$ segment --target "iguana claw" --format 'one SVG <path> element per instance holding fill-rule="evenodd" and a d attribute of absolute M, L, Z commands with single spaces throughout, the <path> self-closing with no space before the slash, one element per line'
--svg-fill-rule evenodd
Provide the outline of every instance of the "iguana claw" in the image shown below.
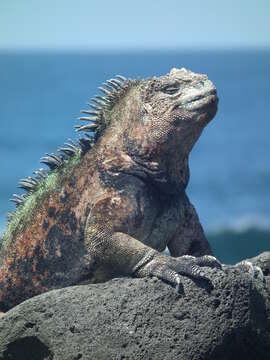
<path fill-rule="evenodd" d="M 205 256 L 197 257 L 196 260 L 197 265 L 202 266 L 207 266 L 213 268 L 217 268 L 221 270 L 222 269 L 222 265 L 214 256 L 208 255 L 203 255 Z"/>
<path fill-rule="evenodd" d="M 248 272 L 251 276 L 252 278 L 259 279 L 262 281 L 264 280 L 264 275 L 260 267 L 259 266 L 255 266 L 250 262 L 246 260 L 244 260 L 234 265 L 239 268 L 240 268 L 244 271 Z"/>
<path fill-rule="evenodd" d="M 176 289 L 179 290 L 181 283 L 181 275 L 187 276 L 193 278 L 201 279 L 210 280 L 205 273 L 200 267 L 206 266 L 214 268 L 221 269 L 221 264 L 215 257 L 206 255 L 199 257 L 195 257 L 187 255 L 176 258 L 162 255 L 152 249 L 140 262 L 136 267 L 134 272 L 137 276 L 141 277 L 148 276 L 155 276 L 176 286 Z"/>

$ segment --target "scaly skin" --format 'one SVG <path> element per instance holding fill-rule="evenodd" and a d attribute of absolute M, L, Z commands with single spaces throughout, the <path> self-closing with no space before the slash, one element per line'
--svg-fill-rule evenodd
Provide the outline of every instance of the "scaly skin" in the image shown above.
<path fill-rule="evenodd" d="M 196 213 L 185 192 L 189 179 L 188 155 L 203 129 L 216 114 L 218 101 L 215 88 L 206 75 L 196 74 L 184 69 L 172 69 L 168 75 L 133 82 L 111 109 L 104 110 L 103 115 L 106 125 L 93 148 L 83 154 L 79 152 L 72 165 L 61 167 L 53 172 L 43 185 L 19 208 L 17 217 L 9 226 L 4 236 L 0 264 L 0 310 L 5 311 L 26 299 L 49 290 L 77 284 L 99 282 L 118 276 L 156 276 L 178 287 L 180 283 L 180 275 L 205 278 L 200 266 L 212 266 L 220 268 L 219 262 L 210 255 L 211 251 Z M 171 256 L 166 256 L 160 253 L 168 246 Z"/>

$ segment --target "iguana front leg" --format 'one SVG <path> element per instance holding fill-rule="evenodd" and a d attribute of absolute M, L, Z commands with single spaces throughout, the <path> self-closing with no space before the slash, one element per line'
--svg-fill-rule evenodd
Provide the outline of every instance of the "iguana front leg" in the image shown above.
<path fill-rule="evenodd" d="M 117 194 L 104 195 L 104 196 L 95 203 L 88 217 L 85 228 L 85 245 L 89 258 L 91 271 L 95 272 L 98 268 L 102 272 L 110 273 L 112 277 L 116 275 L 132 275 L 133 269 L 136 265 L 151 249 L 129 234 L 133 232 L 136 225 L 137 217 L 143 217 L 138 215 L 139 210 L 135 198 L 128 199 Z"/>
<path fill-rule="evenodd" d="M 85 232 L 85 244 L 92 264 L 92 268 L 101 269 L 114 275 L 121 275 L 141 277 L 150 276 L 155 276 L 170 283 L 179 287 L 181 280 L 180 274 L 196 278 L 207 278 L 200 267 L 206 265 L 221 268 L 219 263 L 214 257 L 203 257 L 197 258 L 189 256 L 184 256 L 176 258 L 163 255 L 156 250 L 144 244 L 132 236 L 128 234 L 129 230 L 133 233 L 137 209 L 129 203 L 122 199 L 110 198 L 106 198 L 96 204 L 87 221 Z"/>

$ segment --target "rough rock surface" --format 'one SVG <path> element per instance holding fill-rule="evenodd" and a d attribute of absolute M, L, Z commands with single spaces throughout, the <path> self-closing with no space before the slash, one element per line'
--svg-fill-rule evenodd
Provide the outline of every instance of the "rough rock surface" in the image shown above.
<path fill-rule="evenodd" d="M 214 269 L 205 269 L 210 273 L 213 280 L 213 287 L 200 281 L 195 283 L 187 278 L 183 278 L 183 293 L 176 293 L 174 288 L 156 279 L 133 279 L 127 278 L 115 279 L 103 284 L 75 286 L 42 294 L 22 303 L 5 314 L 0 320 L 0 359 L 24 360 L 59 359 L 71 360 L 86 359 L 156 359 L 229 360 L 240 359 L 251 360 L 270 359 L 270 251 L 252 260 L 254 264 L 262 263 L 265 276 L 265 282 L 251 278 L 249 274 L 237 268 L 228 269 L 224 272 Z"/>

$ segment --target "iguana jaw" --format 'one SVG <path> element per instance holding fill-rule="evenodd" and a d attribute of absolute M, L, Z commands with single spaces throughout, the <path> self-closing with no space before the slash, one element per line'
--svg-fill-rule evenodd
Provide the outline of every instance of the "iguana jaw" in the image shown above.
<path fill-rule="evenodd" d="M 171 111 L 174 117 L 178 110 L 182 116 L 182 110 L 192 113 L 192 118 L 197 122 L 202 120 L 202 117 L 205 121 L 205 125 L 212 120 L 216 113 L 217 112 L 218 100 L 216 89 L 212 82 L 208 80 L 205 85 L 205 89 L 203 92 L 199 89 L 194 88 L 190 90 L 180 98 L 172 108 Z M 204 117 L 199 115 L 204 114 Z"/>
<path fill-rule="evenodd" d="M 217 107 L 218 101 L 218 100 L 215 89 L 211 89 L 211 90 L 204 93 L 198 94 L 196 93 L 188 96 L 180 102 L 174 106 L 174 110 L 175 109 L 179 107 L 183 107 L 186 109 L 191 111 L 196 110 L 204 109 L 206 107 Z"/>

